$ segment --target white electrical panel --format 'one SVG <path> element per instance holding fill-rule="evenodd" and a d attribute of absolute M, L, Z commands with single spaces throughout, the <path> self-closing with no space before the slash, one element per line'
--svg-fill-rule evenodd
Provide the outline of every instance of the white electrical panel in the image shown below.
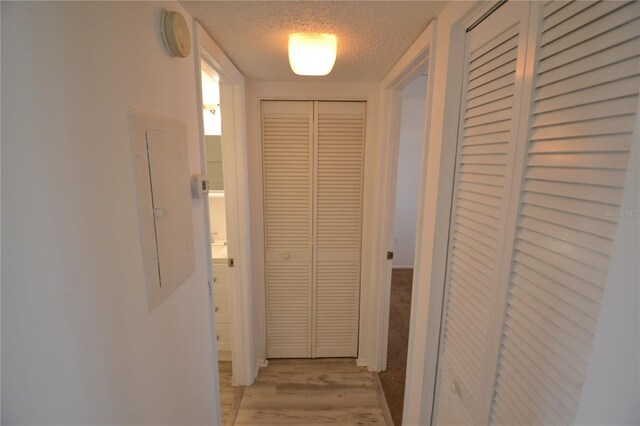
<path fill-rule="evenodd" d="M 137 191 L 139 220 L 149 311 L 159 305 L 195 271 L 195 265 L 191 197 L 191 184 L 187 153 L 186 128 L 184 122 L 151 114 L 130 112 L 130 129 L 134 160 Z"/>

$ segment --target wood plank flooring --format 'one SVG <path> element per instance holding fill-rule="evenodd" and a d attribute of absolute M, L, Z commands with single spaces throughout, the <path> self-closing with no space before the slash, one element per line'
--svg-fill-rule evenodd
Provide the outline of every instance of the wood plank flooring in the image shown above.
<path fill-rule="evenodd" d="M 261 369 L 255 382 L 252 386 L 245 387 L 235 419 L 235 425 L 275 425 L 286 424 L 309 425 L 321 424 L 360 425 L 392 425 L 381 388 L 376 388 L 375 377 L 364 368 L 357 367 L 354 359 L 296 359 L 294 360 L 270 360 L 268 367 Z"/>
<path fill-rule="evenodd" d="M 235 420 L 239 405 L 245 387 L 236 387 L 232 386 L 232 365 L 230 361 L 219 361 L 218 363 L 219 375 L 222 418 L 223 425 L 233 425 Z"/>

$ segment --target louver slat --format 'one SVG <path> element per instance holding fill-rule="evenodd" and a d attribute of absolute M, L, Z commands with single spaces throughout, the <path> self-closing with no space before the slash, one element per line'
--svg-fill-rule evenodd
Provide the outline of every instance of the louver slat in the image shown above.
<path fill-rule="evenodd" d="M 311 297 L 312 257 L 312 190 L 313 102 L 296 102 L 262 101 L 262 120 L 264 191 L 264 217 L 266 252 L 266 288 L 267 354 L 268 358 L 293 357 L 311 357 L 311 315 L 312 301 Z"/>
<path fill-rule="evenodd" d="M 637 111 L 640 82 L 640 3 L 602 2 L 578 2 L 568 5 L 563 2 L 552 2 L 545 6 L 532 110 L 513 255 L 492 412 L 492 422 L 498 424 L 573 424 L 585 376 L 615 232 L 616 216 L 608 213 L 619 208 Z"/>

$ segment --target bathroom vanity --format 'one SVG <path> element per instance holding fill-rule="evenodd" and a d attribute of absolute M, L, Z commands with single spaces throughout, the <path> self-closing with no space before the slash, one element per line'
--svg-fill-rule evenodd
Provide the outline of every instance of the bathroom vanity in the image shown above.
<path fill-rule="evenodd" d="M 222 361 L 231 361 L 231 355 L 230 329 L 229 314 L 229 295 L 228 280 L 227 245 L 212 244 L 213 295 L 213 301 L 215 314 L 216 328 L 216 336 L 218 352 L 218 359 Z"/>

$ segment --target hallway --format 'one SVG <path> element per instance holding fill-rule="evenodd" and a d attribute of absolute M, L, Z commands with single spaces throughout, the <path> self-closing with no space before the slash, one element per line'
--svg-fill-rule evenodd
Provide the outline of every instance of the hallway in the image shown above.
<path fill-rule="evenodd" d="M 640 0 L 508 0 L 288 1 L 150 0 L 142 1 L 0 1 L 1 110 L 0 261 L 0 425 L 420 425 L 640 425 L 640 127 Z"/>
<path fill-rule="evenodd" d="M 352 358 L 329 359 L 292 359 L 270 360 L 268 367 L 261 369 L 254 384 L 245 388 L 237 413 L 230 413 L 230 418 L 235 418 L 235 425 L 311 424 L 362 424 L 393 425 L 376 373 L 369 373 L 365 368 L 356 366 Z"/>

